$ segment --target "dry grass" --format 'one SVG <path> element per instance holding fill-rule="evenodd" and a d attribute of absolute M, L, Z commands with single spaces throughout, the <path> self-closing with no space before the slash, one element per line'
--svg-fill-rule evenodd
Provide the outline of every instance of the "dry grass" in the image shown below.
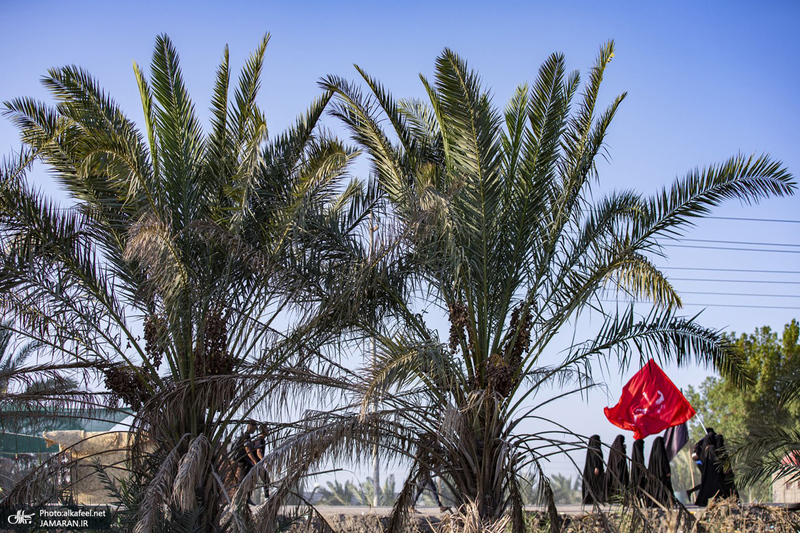
<path fill-rule="evenodd" d="M 343 514 L 335 516 L 329 516 L 325 517 L 325 524 L 317 518 L 315 518 L 309 521 L 301 520 L 295 522 L 288 531 L 292 533 L 317 532 L 323 532 L 332 530 L 338 533 L 382 533 L 385 531 L 388 521 L 386 517 L 380 517 L 369 513 L 365 513 L 360 515 L 349 515 Z"/>
<path fill-rule="evenodd" d="M 744 507 L 731 500 L 715 501 L 705 509 L 699 510 L 691 514 L 674 509 L 641 509 L 626 508 L 607 514 L 591 514 L 563 517 L 561 533 L 752 533 L 770 532 L 779 533 L 800 533 L 800 514 L 779 507 L 749 506 Z M 549 523 L 544 515 L 536 514 L 530 516 L 530 533 L 549 533 Z"/>
<path fill-rule="evenodd" d="M 437 533 L 506 533 L 511 517 L 505 516 L 499 520 L 493 522 L 482 520 L 477 507 L 478 506 L 471 502 L 462 506 L 454 513 L 445 515 L 439 524 L 434 530 Z"/>
<path fill-rule="evenodd" d="M 705 525 L 708 531 L 715 533 L 728 533 L 766 531 L 777 533 L 795 533 L 800 531 L 800 513 L 776 507 L 766 507 L 758 505 L 752 505 L 745 507 L 740 507 L 728 501 L 712 502 L 698 517 L 701 524 Z"/>

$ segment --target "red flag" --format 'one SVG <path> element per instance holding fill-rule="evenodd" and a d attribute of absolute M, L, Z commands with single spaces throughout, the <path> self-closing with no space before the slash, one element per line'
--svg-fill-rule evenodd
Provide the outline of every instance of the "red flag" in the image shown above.
<path fill-rule="evenodd" d="M 611 423 L 623 429 L 634 431 L 634 439 L 640 439 L 659 432 L 669 427 L 684 423 L 694 416 L 695 410 L 658 365 L 651 359 L 640 371 L 636 373 L 624 387 L 618 404 L 611 408 L 604 408 L 605 415 Z"/>

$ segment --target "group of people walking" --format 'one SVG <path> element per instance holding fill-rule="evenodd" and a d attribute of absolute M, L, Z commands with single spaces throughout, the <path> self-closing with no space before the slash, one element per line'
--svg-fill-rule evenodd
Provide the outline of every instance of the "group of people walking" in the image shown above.
<path fill-rule="evenodd" d="M 608 460 L 604 462 L 601 439 L 597 434 L 589 438 L 586 460 L 583 472 L 582 504 L 609 503 L 623 503 L 635 499 L 647 506 L 671 507 L 675 499 L 671 476 L 670 458 L 667 453 L 664 437 L 656 437 L 652 443 L 649 460 L 645 466 L 644 439 L 634 441 L 629 463 L 624 436 L 618 435 L 609 449 Z M 709 428 L 705 437 L 695 445 L 692 456 L 700 470 L 700 484 L 687 491 L 687 496 L 697 492 L 695 503 L 700 506 L 706 506 L 711 498 L 718 497 L 724 498 L 737 495 L 730 467 L 723 462 L 724 438 Z"/>
<path fill-rule="evenodd" d="M 671 476 L 670 457 L 667 453 L 664 437 L 655 437 L 651 447 L 649 460 L 645 466 L 644 439 L 636 439 L 629 459 L 624 435 L 618 435 L 609 449 L 607 462 L 603 458 L 602 442 L 598 435 L 592 435 L 588 441 L 586 458 L 582 476 L 582 504 L 589 505 L 598 503 L 626 503 L 632 498 L 648 506 L 671 507 L 674 501 L 674 494 Z M 724 437 L 716 433 L 712 428 L 708 428 L 707 433 L 693 448 L 692 457 L 700 471 L 700 484 L 687 491 L 687 496 L 697 492 L 695 503 L 700 506 L 706 506 L 711 498 L 738 496 L 733 481 L 733 473 L 724 460 Z M 260 431 L 256 423 L 251 421 L 233 445 L 233 458 L 237 467 L 236 477 L 239 482 L 255 467 L 259 467 L 259 475 L 265 498 L 269 498 L 269 488 L 270 481 L 266 468 L 261 463 L 265 455 L 267 430 L 263 425 Z M 421 455 L 422 449 L 430 453 L 430 448 L 421 446 L 415 458 L 420 470 L 414 503 L 427 488 L 442 511 L 446 510 L 441 501 L 436 486 L 432 480 L 434 473 L 431 461 Z"/>
<path fill-rule="evenodd" d="M 645 467 L 644 454 L 644 439 L 634 441 L 629 467 L 624 436 L 618 434 L 609 450 L 608 461 L 604 463 L 601 439 L 597 434 L 589 438 L 588 449 L 583 475 L 582 502 L 586 504 L 603 503 L 622 503 L 633 497 L 650 506 L 661 505 L 667 507 L 671 506 L 674 498 L 671 477 L 671 470 L 664 443 L 664 437 L 657 437 L 652 444 L 649 462 Z"/>

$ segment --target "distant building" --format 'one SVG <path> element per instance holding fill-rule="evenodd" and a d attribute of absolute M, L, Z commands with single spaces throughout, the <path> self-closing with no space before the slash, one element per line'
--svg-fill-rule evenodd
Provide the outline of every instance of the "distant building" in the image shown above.
<path fill-rule="evenodd" d="M 772 486 L 773 498 L 773 502 L 787 504 L 796 504 L 800 503 L 800 481 L 791 481 L 791 477 L 784 477 L 780 478 L 774 477 Z M 788 466 L 794 466 L 800 468 L 800 457 L 796 451 L 789 454 L 783 458 L 782 463 Z"/>
<path fill-rule="evenodd" d="M 64 454 L 63 478 L 67 480 L 71 497 L 74 503 L 86 505 L 116 503 L 113 494 L 106 485 L 109 481 L 118 486 L 117 480 L 129 478 L 129 471 L 126 465 L 127 455 L 131 440 L 131 435 L 128 431 L 89 432 L 81 430 L 43 432 L 47 445 L 57 445 L 60 452 Z"/>
<path fill-rule="evenodd" d="M 774 479 L 772 486 L 773 502 L 777 503 L 792 504 L 800 503 L 800 482 L 789 482 L 786 477 L 780 479 Z"/>
<path fill-rule="evenodd" d="M 98 410 L 89 411 L 65 410 L 55 416 L 42 416 L 35 413 L 0 413 L 0 491 L 8 490 L 21 480 L 34 468 L 38 467 L 59 452 L 66 452 L 57 473 L 54 473 L 54 484 L 67 488 L 61 493 L 79 503 L 109 503 L 110 495 L 102 486 L 102 480 L 96 476 L 98 462 L 109 467 L 103 469 L 111 478 L 120 479 L 124 470 L 112 467 L 116 465 L 124 467 L 125 452 L 117 450 L 127 442 L 127 430 L 118 423 L 131 414 L 124 411 Z"/>

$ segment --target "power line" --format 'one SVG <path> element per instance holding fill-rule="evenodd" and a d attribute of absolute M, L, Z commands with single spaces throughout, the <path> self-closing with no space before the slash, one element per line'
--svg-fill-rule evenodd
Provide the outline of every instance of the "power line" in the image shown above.
<path fill-rule="evenodd" d="M 678 291 L 679 295 L 686 294 L 700 295 L 721 296 L 735 296 L 754 297 L 777 298 L 800 298 L 800 295 L 772 294 L 739 293 L 726 293 L 716 292 L 694 291 Z"/>
<path fill-rule="evenodd" d="M 704 271 L 717 272 L 755 273 L 782 274 L 800 274 L 800 271 L 767 270 L 759 269 L 746 269 L 724 268 L 698 267 L 683 267 L 665 266 L 661 268 L 672 270 Z"/>
<path fill-rule="evenodd" d="M 741 217 L 718 216 L 710 215 L 702 215 L 697 218 L 702 219 L 731 220 L 749 222 L 757 222 L 780 223 L 789 223 L 800 224 L 800 220 L 788 219 L 755 218 Z M 592 210 L 596 211 L 599 209 L 593 206 Z"/>
<path fill-rule="evenodd" d="M 786 253 L 795 254 L 800 253 L 800 244 L 772 242 L 738 241 L 734 240 L 685 238 L 675 243 L 662 243 L 665 247 L 742 252 Z M 800 275 L 800 270 L 781 270 L 734 268 L 663 266 L 664 271 L 724 272 L 733 273 Z M 788 285 L 800 285 L 800 281 L 776 281 L 772 280 L 687 278 L 676 277 L 669 280 L 674 281 L 715 283 L 734 283 Z M 800 306 L 760 305 L 756 304 L 684 302 L 683 306 L 698 307 L 720 307 L 753 309 L 798 310 Z M 744 293 L 745 292 L 729 293 L 706 291 L 678 291 L 679 294 L 720 297 L 785 298 L 800 298 L 800 295 Z M 751 222 L 800 224 L 800 220 L 784 219 L 708 216 L 709 219 Z M 793 248 L 791 249 L 774 249 L 776 248 Z"/>
<path fill-rule="evenodd" d="M 747 248 L 725 247 L 716 247 L 708 246 L 690 245 L 666 243 L 662 245 L 668 247 L 689 248 L 700 249 L 717 250 L 740 251 L 765 252 L 774 253 L 791 253 L 796 254 L 800 253 L 800 250 L 773 250 L 763 249 Z"/>
<path fill-rule="evenodd" d="M 772 246 L 795 247 L 800 247 L 800 244 L 788 243 L 769 243 L 763 242 L 741 241 L 734 241 L 710 239 L 704 239 L 682 238 L 681 241 L 690 242 L 715 243 L 720 244 L 754 245 L 759 246 Z"/>
<path fill-rule="evenodd" d="M 760 222 L 783 223 L 800 223 L 800 220 L 780 219 L 751 218 L 737 217 L 711 216 L 705 216 L 704 218 L 708 219 L 727 220 L 732 220 L 754 222 Z"/>
<path fill-rule="evenodd" d="M 681 281 L 704 282 L 711 282 L 716 283 L 720 282 L 729 283 L 743 283 L 766 284 L 783 284 L 800 285 L 800 281 L 785 281 L 763 280 L 752 280 L 730 279 L 720 279 L 698 278 L 670 278 L 670 281 Z"/>
<path fill-rule="evenodd" d="M 789 310 L 800 310 L 800 306 L 776 306 L 758 305 L 736 304 L 698 303 L 700 302 L 682 302 L 683 307 L 689 306 L 712 307 L 739 308 L 764 309 Z M 625 303 L 618 300 L 604 299 L 600 301 L 610 303 Z"/>
<path fill-rule="evenodd" d="M 768 309 L 789 310 L 800 310 L 800 306 L 769 306 L 753 305 L 731 304 L 720 304 L 698 303 L 691 303 L 683 302 L 683 306 L 719 307 L 734 308 Z"/>

